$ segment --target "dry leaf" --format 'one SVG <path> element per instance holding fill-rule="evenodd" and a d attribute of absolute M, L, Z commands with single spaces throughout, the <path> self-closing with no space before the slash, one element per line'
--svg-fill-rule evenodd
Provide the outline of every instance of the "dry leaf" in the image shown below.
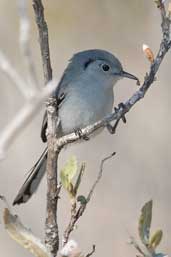
<path fill-rule="evenodd" d="M 52 256 L 48 251 L 45 245 L 42 243 L 40 239 L 36 237 L 32 234 L 31 230 L 28 229 L 22 224 L 17 215 L 12 215 L 12 214 L 7 207 L 4 210 L 3 219 L 5 226 L 6 229 L 10 236 L 17 242 L 22 246 L 30 251 L 34 256 L 39 257 L 52 257 Z"/>

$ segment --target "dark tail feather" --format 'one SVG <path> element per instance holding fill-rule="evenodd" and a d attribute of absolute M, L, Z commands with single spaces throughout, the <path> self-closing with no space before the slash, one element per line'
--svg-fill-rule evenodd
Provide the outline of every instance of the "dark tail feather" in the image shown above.
<path fill-rule="evenodd" d="M 28 176 L 24 183 L 20 189 L 17 195 L 14 200 L 13 205 L 19 204 L 26 203 L 36 191 L 46 170 L 47 152 L 47 147 L 42 154 L 39 159 L 30 171 Z"/>

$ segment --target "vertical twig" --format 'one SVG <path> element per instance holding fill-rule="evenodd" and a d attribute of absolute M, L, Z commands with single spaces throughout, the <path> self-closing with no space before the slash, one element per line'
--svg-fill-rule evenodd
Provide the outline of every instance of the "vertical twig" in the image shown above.
<path fill-rule="evenodd" d="M 52 71 L 50 57 L 49 43 L 48 36 L 48 29 L 47 24 L 44 17 L 44 8 L 41 0 L 33 0 L 33 7 L 34 9 L 36 22 L 38 27 L 39 35 L 39 40 L 40 45 L 41 53 L 43 64 L 44 80 L 46 85 L 52 78 Z"/>
<path fill-rule="evenodd" d="M 59 240 L 57 220 L 57 204 L 59 191 L 58 188 L 58 184 L 57 177 L 58 179 L 57 168 L 57 164 L 58 152 L 55 152 L 54 147 L 56 136 L 57 113 L 56 110 L 57 110 L 56 105 L 57 107 L 56 99 L 50 98 L 47 105 L 48 125 L 48 137 L 47 135 L 48 143 L 48 148 L 47 171 L 47 211 L 46 209 L 47 215 L 45 225 L 45 241 L 46 245 L 51 252 L 53 256 L 56 256 L 59 246 Z M 39 33 L 39 40 L 40 46 L 43 65 L 44 79 L 46 85 L 52 78 L 52 71 L 50 59 L 50 54 L 48 36 L 48 29 L 47 24 L 44 17 L 44 8 L 41 0 L 33 0 L 33 6 L 35 14 L 36 21 Z"/>
<path fill-rule="evenodd" d="M 56 105 L 56 101 L 53 97 L 48 100 L 47 106 L 48 122 L 48 133 L 47 137 L 48 143 L 48 149 L 47 170 L 47 214 L 45 226 L 45 242 L 47 247 L 55 257 L 59 247 L 59 237 L 58 232 L 57 217 L 56 213 L 57 209 L 57 205 L 58 195 L 59 193 L 57 189 L 58 182 L 57 181 L 57 162 L 58 152 L 54 152 L 54 144 L 56 139 L 55 134 L 56 136 L 56 126 L 57 122 Z"/>
<path fill-rule="evenodd" d="M 24 64 L 26 68 L 27 82 L 29 85 L 31 95 L 35 92 L 38 87 L 38 83 L 36 73 L 36 71 L 32 54 L 30 42 L 30 35 L 31 37 L 30 28 L 30 20 L 28 14 L 28 4 L 29 4 L 27 0 L 18 0 L 18 4 L 19 18 L 19 31 L 20 29 L 19 37 L 19 41 L 21 53 L 23 58 Z"/>

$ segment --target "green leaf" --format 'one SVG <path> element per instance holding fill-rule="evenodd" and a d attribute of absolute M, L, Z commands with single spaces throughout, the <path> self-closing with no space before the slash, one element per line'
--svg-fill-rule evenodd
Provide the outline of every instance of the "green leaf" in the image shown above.
<path fill-rule="evenodd" d="M 81 195 L 80 195 L 77 197 L 77 201 L 80 202 L 81 205 L 83 205 L 87 204 L 87 200 L 85 196 Z"/>
<path fill-rule="evenodd" d="M 139 221 L 139 235 L 141 240 L 144 245 L 148 245 L 149 243 L 149 239 L 150 231 L 152 216 L 152 200 L 148 202 L 143 206 L 143 207 L 141 211 L 141 213 Z"/>
<path fill-rule="evenodd" d="M 77 171 L 77 160 L 75 156 L 72 156 L 67 162 L 64 167 L 61 171 L 60 174 L 61 182 L 63 186 L 68 192 L 72 197 L 74 193 L 73 187 L 72 180 L 74 177 Z"/>
<path fill-rule="evenodd" d="M 157 230 L 151 238 L 149 245 L 149 247 L 153 248 L 154 250 L 160 243 L 162 239 L 163 235 L 163 234 L 162 230 Z"/>
<path fill-rule="evenodd" d="M 66 177 L 67 177 L 69 182 L 71 182 L 75 175 L 77 171 L 77 161 L 76 156 L 71 156 L 69 160 L 67 162 L 64 167 L 61 171 L 61 176 Z"/>
<path fill-rule="evenodd" d="M 81 182 L 81 180 L 85 170 L 85 163 L 82 163 L 79 174 L 78 175 L 74 188 L 75 197 L 77 194 L 77 192 Z"/>

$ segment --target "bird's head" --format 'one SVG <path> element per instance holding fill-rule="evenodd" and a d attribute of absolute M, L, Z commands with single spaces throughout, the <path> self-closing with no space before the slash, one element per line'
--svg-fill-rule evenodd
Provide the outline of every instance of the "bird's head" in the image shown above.
<path fill-rule="evenodd" d="M 121 63 L 114 55 L 107 51 L 98 49 L 91 49 L 93 50 L 88 50 L 76 53 L 71 59 L 64 73 L 64 75 L 62 79 L 63 81 L 61 82 L 67 83 L 75 80 L 79 80 L 84 77 L 88 80 L 86 81 L 92 81 L 90 80 L 96 81 L 100 84 L 111 87 L 120 79 L 123 78 L 127 78 L 135 80 L 138 82 L 139 81 L 137 77 L 125 71 L 124 70 L 121 64 Z"/>

